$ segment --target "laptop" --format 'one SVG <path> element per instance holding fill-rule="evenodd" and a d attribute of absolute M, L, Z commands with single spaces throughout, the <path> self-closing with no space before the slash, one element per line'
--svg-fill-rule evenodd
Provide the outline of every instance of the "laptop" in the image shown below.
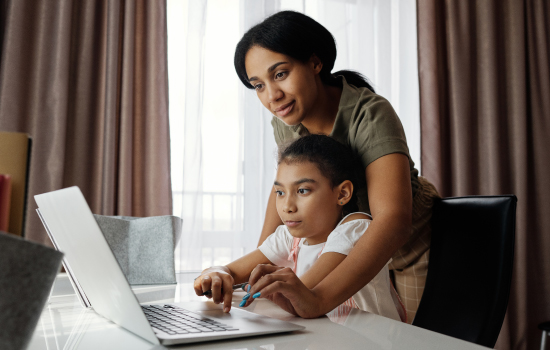
<path fill-rule="evenodd" d="M 78 187 L 68 188 L 34 196 L 39 208 L 38 212 L 57 249 L 65 253 L 65 263 L 70 264 L 70 272 L 77 281 L 76 292 L 85 296 L 87 305 L 92 307 L 97 313 L 131 332 L 152 343 L 165 345 L 200 342 L 303 330 L 305 327 L 255 314 L 238 308 L 232 308 L 230 313 L 224 313 L 221 306 L 210 302 L 196 302 L 150 305 L 140 305 L 102 233 L 83 195 Z"/>

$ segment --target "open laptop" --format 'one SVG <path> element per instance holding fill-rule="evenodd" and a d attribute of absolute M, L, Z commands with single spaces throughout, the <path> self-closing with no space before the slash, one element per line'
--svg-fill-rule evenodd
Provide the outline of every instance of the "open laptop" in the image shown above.
<path fill-rule="evenodd" d="M 150 305 L 140 305 L 93 216 L 92 212 L 78 187 L 71 187 L 35 196 L 39 214 L 49 233 L 55 241 L 56 248 L 64 252 L 66 260 L 78 282 L 78 286 L 96 312 L 106 318 L 135 334 L 154 344 L 161 344 L 165 345 L 216 340 L 285 332 L 304 329 L 304 327 L 259 315 L 233 307 L 230 313 L 224 313 L 221 306 L 208 302 L 198 302 Z"/>

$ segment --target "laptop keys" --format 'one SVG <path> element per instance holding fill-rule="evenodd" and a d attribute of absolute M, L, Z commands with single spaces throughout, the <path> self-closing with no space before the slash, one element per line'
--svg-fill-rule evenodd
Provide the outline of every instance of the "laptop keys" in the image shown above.
<path fill-rule="evenodd" d="M 214 320 L 195 314 L 190 311 L 169 305 L 164 305 L 164 307 L 154 306 L 141 306 L 147 319 L 156 331 L 161 331 L 170 335 L 177 335 L 203 333 L 215 332 L 234 331 L 239 330 L 230 326 Z"/>

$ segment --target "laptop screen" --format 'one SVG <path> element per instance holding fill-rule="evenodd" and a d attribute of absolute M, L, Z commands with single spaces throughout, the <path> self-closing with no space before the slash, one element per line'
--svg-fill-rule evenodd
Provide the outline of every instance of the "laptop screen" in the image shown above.
<path fill-rule="evenodd" d="M 65 257 L 95 311 L 106 318 L 155 344 L 160 344 L 148 322 L 118 263 L 95 220 L 91 211 L 83 195 L 78 187 L 72 187 L 35 196 L 42 217 L 55 239 L 58 249 L 65 253 Z"/>

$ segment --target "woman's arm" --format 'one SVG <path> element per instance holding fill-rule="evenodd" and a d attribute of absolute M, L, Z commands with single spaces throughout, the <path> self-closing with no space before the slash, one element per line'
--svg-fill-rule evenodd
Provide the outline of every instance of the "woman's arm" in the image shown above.
<path fill-rule="evenodd" d="M 301 280 L 307 288 L 311 289 L 316 286 L 346 258 L 347 255 L 336 252 L 328 252 L 322 254 L 309 270 L 300 277 Z M 371 218 L 362 213 L 354 213 L 356 214 L 349 215 L 341 224 L 347 223 L 354 220 L 363 219 L 369 219 Z"/>
<path fill-rule="evenodd" d="M 346 254 L 330 251 L 322 254 L 308 271 L 306 272 L 299 278 L 306 289 L 307 288 L 312 289 L 339 265 L 346 257 Z M 258 272 L 261 277 L 267 273 L 282 273 L 296 276 L 291 269 L 277 266 L 260 266 L 260 268 L 254 271 L 251 276 L 253 281 Z M 294 313 L 295 312 L 291 304 L 285 298 L 275 297 L 270 297 L 269 299 L 288 311 Z M 362 213 L 356 213 L 348 216 L 342 223 L 343 224 L 354 220 L 367 219 L 370 221 L 370 217 Z M 249 305 L 253 300 L 253 298 L 248 301 Z M 268 268 L 270 272 L 267 272 L 266 268 Z"/>
<path fill-rule="evenodd" d="M 352 296 L 375 277 L 395 252 L 399 248 L 405 243 L 411 234 L 412 220 L 412 193 L 408 158 L 404 155 L 395 153 L 384 156 L 371 163 L 366 170 L 366 175 L 370 207 L 373 219 L 368 228 L 368 234 L 363 235 L 347 257 L 319 283 L 313 289 L 309 289 L 296 278 L 282 269 L 267 275 L 261 279 L 261 269 L 268 271 L 268 267 L 256 268 L 255 274 L 251 276 L 251 293 L 261 292 L 261 297 L 267 297 L 275 293 L 280 293 L 289 300 L 296 314 L 306 318 L 317 317 L 327 313 Z"/>
<path fill-rule="evenodd" d="M 274 232 L 278 226 L 283 225 L 283 223 L 280 218 L 277 212 L 276 207 L 276 196 L 275 191 L 273 188 L 269 197 L 266 212 L 264 223 L 261 234 L 258 244 L 258 247 L 266 240 L 268 236 Z"/>
<path fill-rule="evenodd" d="M 309 270 L 300 277 L 301 280 L 307 288 L 311 289 L 315 287 L 319 283 L 331 272 L 345 259 L 346 255 L 334 252 L 323 253 L 319 258 L 312 266 Z"/>
<path fill-rule="evenodd" d="M 373 219 L 368 228 L 368 233 L 361 237 L 346 259 L 328 276 L 312 290 L 322 299 L 321 305 L 326 305 L 320 314 L 326 313 L 353 295 L 374 278 L 399 248 L 406 243 L 411 234 L 412 224 L 412 192 L 408 157 L 402 154 L 395 153 L 381 157 L 370 164 L 365 171 L 368 190 L 369 203 Z"/>
<path fill-rule="evenodd" d="M 304 289 L 308 291 L 313 288 L 327 276 L 331 272 L 345 259 L 346 255 L 334 252 L 328 252 L 323 254 L 313 265 L 310 269 L 299 278 L 295 274 L 290 268 L 284 268 L 279 266 L 265 265 L 258 265 L 254 270 L 251 276 L 251 280 L 256 280 L 264 276 L 268 279 L 280 274 L 294 277 Z M 264 291 L 261 291 L 261 294 L 290 313 L 298 314 L 287 298 L 276 293 L 265 295 Z M 254 301 L 254 298 L 249 298 L 244 305 L 245 307 Z M 252 289 L 248 292 L 253 295 L 257 292 Z"/>

